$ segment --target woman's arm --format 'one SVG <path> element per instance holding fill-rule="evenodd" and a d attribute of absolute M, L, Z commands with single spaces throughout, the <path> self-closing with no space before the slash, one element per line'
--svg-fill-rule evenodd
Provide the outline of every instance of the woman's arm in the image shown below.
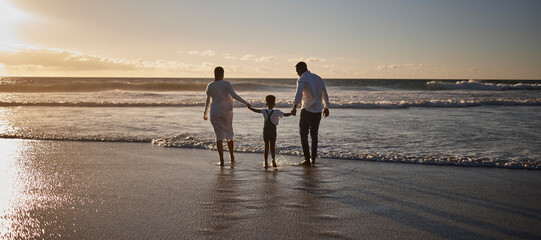
<path fill-rule="evenodd" d="M 233 89 L 230 83 L 228 81 L 228 89 L 231 96 L 231 97 L 240 102 L 246 105 L 249 105 L 249 103 L 238 95 L 236 93 Z"/>
<path fill-rule="evenodd" d="M 211 99 L 210 94 L 209 96 L 207 92 L 206 102 L 205 105 L 203 118 L 204 120 L 208 120 L 208 113 L 210 102 L 210 97 Z"/>

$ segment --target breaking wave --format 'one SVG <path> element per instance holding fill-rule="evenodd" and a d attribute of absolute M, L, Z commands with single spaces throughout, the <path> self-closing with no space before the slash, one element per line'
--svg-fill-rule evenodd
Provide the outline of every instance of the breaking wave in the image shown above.
<path fill-rule="evenodd" d="M 338 101 L 331 103 L 331 108 L 362 109 L 400 109 L 417 107 L 424 108 L 457 108 L 483 106 L 541 106 L 541 98 L 537 99 L 503 99 L 459 100 L 425 100 L 403 101 Z M 0 101 L 0 107 L 31 106 L 66 107 L 179 107 L 204 106 L 203 100 L 189 100 L 191 101 L 177 102 L 122 102 L 102 101 L 98 102 L 84 101 L 72 101 L 58 102 L 54 101 L 32 102 Z M 291 102 L 277 102 L 276 108 L 290 108 Z M 265 103 L 261 101 L 250 101 L 254 107 L 264 107 Z M 244 107 L 239 103 L 235 103 L 237 107 Z"/>
<path fill-rule="evenodd" d="M 478 90 L 495 91 L 518 90 L 541 90 L 541 84 L 531 83 L 526 83 L 522 82 L 514 84 L 502 83 L 498 83 L 484 82 L 476 80 L 471 80 L 467 81 L 448 82 L 438 81 L 431 81 L 426 84 L 428 89 L 433 90 Z"/>
<path fill-rule="evenodd" d="M 369 161 L 388 162 L 418 164 L 450 166 L 485 167 L 491 167 L 521 169 L 534 169 L 541 170 L 541 162 L 534 159 L 523 158 L 513 159 L 505 158 L 505 159 L 485 157 L 452 155 L 446 154 L 438 154 L 424 155 L 420 154 L 414 155 L 395 153 L 352 152 L 346 152 L 342 149 L 338 148 L 321 147 L 318 151 L 318 155 L 323 158 Z M 209 140 L 199 139 L 193 136 L 181 134 L 173 137 L 155 138 L 105 137 L 67 137 L 52 135 L 15 135 L 3 134 L 0 138 L 23 139 L 45 140 L 66 141 L 114 142 L 127 142 L 150 143 L 161 147 L 184 148 L 199 149 L 216 150 L 216 146 L 214 140 Z M 263 153 L 263 144 L 236 144 L 234 152 L 249 153 Z M 300 146 L 286 145 L 279 145 L 275 148 L 280 155 L 302 156 L 302 150 Z"/>
<path fill-rule="evenodd" d="M 504 159 L 468 156 L 455 156 L 446 154 L 434 155 L 407 155 L 396 153 L 378 153 L 356 152 L 345 152 L 341 149 L 326 148 L 318 149 L 318 156 L 325 158 L 355 160 L 404 163 L 453 166 L 486 167 L 517 168 L 520 169 L 541 169 L 541 162 L 531 159 Z M 152 144 L 164 147 L 190 148 L 216 150 L 214 141 L 196 139 L 194 136 L 179 135 L 174 137 L 157 139 L 152 139 Z M 252 153 L 263 153 L 263 144 L 242 144 L 235 147 L 235 152 Z M 298 146 L 284 145 L 282 146 L 277 146 L 277 153 L 284 155 L 302 156 L 302 149 Z"/>
<path fill-rule="evenodd" d="M 37 84 L 26 83 L 16 84 L 6 84 L 0 85 L 0 92 L 93 92 L 117 90 L 136 91 L 204 91 L 207 84 L 202 82 L 156 82 L 136 83 L 121 81 L 110 81 L 112 82 L 99 81 L 95 82 L 85 81 L 77 82 L 65 82 L 46 84 L 47 83 Z"/>

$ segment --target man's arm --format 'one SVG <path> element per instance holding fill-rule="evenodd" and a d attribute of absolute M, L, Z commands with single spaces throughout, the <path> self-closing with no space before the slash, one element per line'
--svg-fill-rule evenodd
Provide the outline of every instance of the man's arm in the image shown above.
<path fill-rule="evenodd" d="M 323 114 L 325 118 L 329 116 L 329 109 L 328 109 L 330 105 L 329 99 L 326 88 L 323 82 L 323 90 L 322 88 L 323 97 L 322 95 L 323 99 L 324 107 Z"/>
<path fill-rule="evenodd" d="M 305 84 L 300 78 L 297 82 L 297 88 L 293 105 L 291 113 L 294 117 L 296 114 L 296 110 L 298 105 L 302 103 L 303 94 L 304 86 L 305 88 Z"/>
<path fill-rule="evenodd" d="M 301 104 L 302 103 L 303 93 L 305 86 L 305 82 L 300 79 L 297 82 L 297 88 L 294 101 L 294 106 L 293 106 L 296 110 L 297 105 Z"/>

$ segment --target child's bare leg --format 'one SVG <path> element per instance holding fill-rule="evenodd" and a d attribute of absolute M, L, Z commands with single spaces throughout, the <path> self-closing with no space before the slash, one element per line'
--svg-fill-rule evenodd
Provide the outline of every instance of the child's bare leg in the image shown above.
<path fill-rule="evenodd" d="M 277 167 L 277 165 L 275 161 L 275 144 L 276 140 L 270 140 L 270 148 L 272 159 L 272 163 L 273 167 Z"/>
<path fill-rule="evenodd" d="M 222 140 L 218 140 L 216 144 L 217 144 L 217 148 L 220 160 L 220 166 L 224 166 L 223 151 L 223 142 Z"/>
<path fill-rule="evenodd" d="M 231 140 L 227 140 L 229 141 L 227 142 L 230 156 L 230 162 L 234 162 L 235 158 L 234 160 L 234 142 L 232 138 Z"/>
<path fill-rule="evenodd" d="M 269 141 L 267 140 L 263 141 L 265 142 L 264 153 L 264 167 L 267 167 L 268 165 L 268 159 L 269 145 Z"/>

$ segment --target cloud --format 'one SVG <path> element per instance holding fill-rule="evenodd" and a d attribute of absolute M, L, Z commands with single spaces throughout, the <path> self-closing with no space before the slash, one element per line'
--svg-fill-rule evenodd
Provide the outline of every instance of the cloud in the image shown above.
<path fill-rule="evenodd" d="M 275 56 L 263 56 L 259 57 L 251 54 L 247 54 L 240 58 L 240 60 L 245 61 L 263 62 L 267 62 L 276 60 L 278 58 Z"/>
<path fill-rule="evenodd" d="M 214 56 L 216 55 L 216 52 L 211 50 L 200 51 L 194 50 L 193 50 L 186 52 L 190 55 L 199 55 L 203 57 Z"/>
<path fill-rule="evenodd" d="M 86 54 L 78 52 L 59 49 L 35 47 L 36 46 L 26 46 L 9 49 L 0 48 L 0 64 L 4 65 L 5 70 L 25 71 L 29 72 L 60 71 L 164 71 L 187 72 L 208 72 L 215 65 L 210 63 L 194 64 L 190 64 L 176 61 L 164 60 L 149 61 L 141 59 L 113 58 Z"/>
<path fill-rule="evenodd" d="M 211 50 L 207 50 L 202 52 L 201 51 L 201 56 L 214 56 L 217 54 L 213 51 Z"/>
<path fill-rule="evenodd" d="M 327 61 L 323 58 L 310 57 L 308 58 L 292 58 L 288 59 L 288 62 L 300 62 L 302 61 L 308 63 L 321 63 Z"/>
<path fill-rule="evenodd" d="M 236 60 L 237 60 L 237 57 L 233 56 L 231 56 L 231 55 L 227 53 L 223 53 L 222 55 L 225 59 Z"/>
<path fill-rule="evenodd" d="M 377 66 L 378 70 L 386 70 L 399 68 L 402 66 L 396 65 L 379 65 Z"/>
<path fill-rule="evenodd" d="M 255 60 L 257 62 L 267 62 L 276 60 L 276 57 L 274 56 L 262 56 Z"/>
<path fill-rule="evenodd" d="M 115 58 L 100 56 L 65 50 L 32 46 L 20 46 L 13 48 L 0 47 L 0 75 L 23 76 L 45 76 L 50 75 L 59 76 L 72 76 L 80 74 L 87 76 L 109 76 L 113 75 L 124 76 L 188 76 L 207 77 L 212 75 L 212 71 L 216 66 L 221 65 L 225 68 L 227 73 L 242 76 L 251 77 L 255 74 L 273 74 L 274 72 L 270 69 L 255 67 L 225 65 L 207 61 L 196 64 L 182 62 L 171 60 L 160 60 L 150 61 L 142 59 Z M 256 61 L 271 61 L 275 58 L 271 56 L 265 57 L 256 57 L 252 55 L 247 58 Z M 204 52 L 199 52 L 191 51 L 191 54 L 201 55 Z M 205 53 L 209 56 L 214 51 Z"/>
<path fill-rule="evenodd" d="M 254 55 L 249 54 L 245 55 L 239 59 L 243 61 L 253 60 L 257 57 Z"/>
<path fill-rule="evenodd" d="M 406 64 L 400 65 L 393 64 L 389 65 L 378 65 L 377 68 L 379 70 L 388 70 L 402 68 L 408 68 L 413 69 L 423 67 L 423 64 Z"/>

